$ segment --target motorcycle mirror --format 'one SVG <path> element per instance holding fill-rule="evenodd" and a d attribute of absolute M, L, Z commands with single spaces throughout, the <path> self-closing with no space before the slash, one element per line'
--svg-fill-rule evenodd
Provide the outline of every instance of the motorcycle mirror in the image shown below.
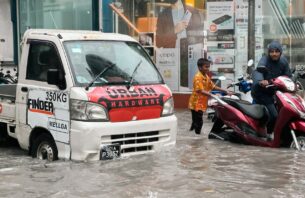
<path fill-rule="evenodd" d="M 253 59 L 250 59 L 247 64 L 248 67 L 252 66 L 254 63 Z"/>
<path fill-rule="evenodd" d="M 219 80 L 224 81 L 222 80 L 226 80 L 226 77 L 224 76 L 219 76 L 218 79 Z"/>

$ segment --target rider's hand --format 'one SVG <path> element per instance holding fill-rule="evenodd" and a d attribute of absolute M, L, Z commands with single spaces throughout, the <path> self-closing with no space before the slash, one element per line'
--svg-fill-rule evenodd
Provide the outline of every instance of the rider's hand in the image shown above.
<path fill-rule="evenodd" d="M 268 80 L 261 80 L 260 82 L 259 80 L 259 85 L 263 87 L 266 87 L 268 84 L 269 86 L 269 84 Z"/>

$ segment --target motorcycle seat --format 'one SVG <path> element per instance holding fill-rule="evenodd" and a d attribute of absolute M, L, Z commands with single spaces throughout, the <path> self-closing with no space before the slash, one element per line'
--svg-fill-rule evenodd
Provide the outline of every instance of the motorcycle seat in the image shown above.
<path fill-rule="evenodd" d="M 239 110 L 248 116 L 261 122 L 261 124 L 266 124 L 269 120 L 269 114 L 268 110 L 264 105 L 256 104 L 251 104 L 250 102 L 242 100 L 236 100 L 223 97 L 225 98 L 222 98 L 225 102 Z"/>

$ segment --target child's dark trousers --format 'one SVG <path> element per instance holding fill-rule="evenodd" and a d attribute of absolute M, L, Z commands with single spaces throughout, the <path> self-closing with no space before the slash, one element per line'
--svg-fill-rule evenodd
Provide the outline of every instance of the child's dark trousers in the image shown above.
<path fill-rule="evenodd" d="M 196 135 L 201 133 L 201 131 L 203 124 L 203 111 L 199 111 L 191 110 L 192 118 L 192 122 L 190 130 L 195 130 Z"/>

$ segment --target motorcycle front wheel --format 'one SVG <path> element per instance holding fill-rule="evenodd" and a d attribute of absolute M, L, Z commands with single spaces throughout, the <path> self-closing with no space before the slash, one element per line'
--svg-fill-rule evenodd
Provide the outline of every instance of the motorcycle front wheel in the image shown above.
<path fill-rule="evenodd" d="M 300 136 L 296 137 L 296 138 L 299 144 L 300 148 L 300 150 L 305 150 L 305 136 Z M 292 141 L 290 145 L 290 148 L 297 150 L 297 149 L 296 145 L 294 141 Z"/>

